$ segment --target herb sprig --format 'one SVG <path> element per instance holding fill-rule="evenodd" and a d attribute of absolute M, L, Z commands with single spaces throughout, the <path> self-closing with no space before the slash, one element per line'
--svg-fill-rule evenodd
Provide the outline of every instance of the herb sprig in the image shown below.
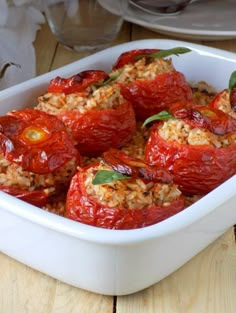
<path fill-rule="evenodd" d="M 97 87 L 100 87 L 105 86 L 113 81 L 115 81 L 122 73 L 124 69 L 121 69 L 119 70 L 115 73 L 109 75 L 109 78 L 101 82 L 100 82 L 93 84 Z"/>
<path fill-rule="evenodd" d="M 92 182 L 93 186 L 94 185 L 104 184 L 119 180 L 130 178 L 130 176 L 125 175 L 115 171 L 109 170 L 99 170 L 96 174 Z"/>
<path fill-rule="evenodd" d="M 164 110 L 157 114 L 153 115 L 146 119 L 142 125 L 142 129 L 144 127 L 151 122 L 158 120 L 167 120 L 172 118 L 173 117 L 169 112 Z"/>
<path fill-rule="evenodd" d="M 231 76 L 230 76 L 228 88 L 230 92 L 231 92 L 234 87 L 236 86 L 236 71 L 232 72 Z"/>
<path fill-rule="evenodd" d="M 192 51 L 191 50 L 191 49 L 184 47 L 175 47 L 175 48 L 163 50 L 157 51 L 157 52 L 146 55 L 142 54 L 135 57 L 136 60 L 138 60 L 144 57 L 147 58 L 162 58 L 170 56 L 170 55 L 174 55 L 179 56 L 180 54 L 184 54 Z"/>

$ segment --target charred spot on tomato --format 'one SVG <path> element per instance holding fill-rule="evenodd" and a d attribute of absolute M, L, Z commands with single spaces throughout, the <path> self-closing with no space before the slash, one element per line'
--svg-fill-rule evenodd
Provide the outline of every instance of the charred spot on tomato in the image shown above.
<path fill-rule="evenodd" d="M 123 53 L 119 56 L 117 60 L 113 66 L 113 70 L 121 68 L 128 64 L 133 64 L 137 62 L 137 57 L 141 55 L 148 55 L 152 53 L 159 51 L 159 49 L 137 49 L 135 50 L 131 50 Z"/>
<path fill-rule="evenodd" d="M 32 145 L 33 144 L 39 144 L 46 141 L 50 136 L 50 134 L 41 128 L 40 128 L 36 126 L 30 126 L 26 128 L 25 128 L 22 133 L 21 132 L 20 138 L 24 143 Z"/>
<path fill-rule="evenodd" d="M 62 93 L 69 94 L 77 92 L 80 92 L 84 90 L 91 85 L 97 82 L 102 81 L 109 78 L 109 75 L 105 72 L 101 70 L 87 70 L 79 73 L 68 78 L 57 77 L 51 80 L 49 84 L 47 92 L 52 93 Z"/>

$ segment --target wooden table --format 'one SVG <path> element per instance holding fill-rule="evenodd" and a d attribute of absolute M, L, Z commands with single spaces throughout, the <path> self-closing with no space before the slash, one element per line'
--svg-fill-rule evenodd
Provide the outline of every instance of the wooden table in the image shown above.
<path fill-rule="evenodd" d="M 234 229 L 232 228 L 220 238 L 177 271 L 162 281 L 147 289 L 132 295 L 116 297 L 106 296 L 91 293 L 65 284 L 21 264 L 5 255 L 0 254 L 0 313 L 104 313 L 232 313 L 236 312 L 236 250 Z M 55 40 L 49 31 L 46 24 L 38 33 L 35 44 L 37 64 L 37 74 L 39 75 L 76 60 L 86 55 L 85 53 L 77 53 L 69 51 L 57 44 Z M 115 43 L 117 44 L 133 40 L 148 38 L 165 38 L 174 39 L 126 22 L 123 27 Z M 231 51 L 236 52 L 236 39 L 224 41 L 196 41 L 204 45 L 216 47 Z"/>

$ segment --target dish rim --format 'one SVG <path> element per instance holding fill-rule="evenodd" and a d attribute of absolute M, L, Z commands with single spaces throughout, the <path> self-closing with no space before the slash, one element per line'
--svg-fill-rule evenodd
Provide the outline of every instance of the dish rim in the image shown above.
<path fill-rule="evenodd" d="M 195 222 L 205 217 L 232 197 L 234 193 L 234 187 L 236 183 L 236 175 L 235 175 L 208 194 L 187 208 L 180 212 L 158 223 L 142 228 L 127 230 L 118 230 L 101 228 L 88 225 L 78 222 L 69 219 L 41 209 L 0 191 L 1 198 L 1 202 L 4 207 L 2 209 L 8 212 L 33 223 L 58 232 L 59 233 L 82 240 L 104 245 L 114 245 L 118 246 L 131 245 L 159 238 L 175 233 L 191 225 Z M 224 189 L 224 199 L 222 199 L 222 194 L 220 189 Z M 202 206 L 202 202 L 206 204 L 207 201 L 207 210 L 206 205 Z M 22 202 L 22 206 L 18 204 Z"/>
<path fill-rule="evenodd" d="M 129 230 L 121 230 L 105 229 L 83 224 L 43 210 L 7 194 L 0 192 L 2 209 L 8 212 L 33 223 L 75 238 L 95 243 L 113 245 L 128 245 L 158 238 L 174 233 L 188 226 L 201 219 L 212 212 L 218 207 L 231 198 L 234 194 L 233 187 L 236 183 L 236 175 L 235 175 L 208 194 L 184 210 L 173 216 L 163 221 L 153 225 L 142 228 Z M 25 90 L 28 86 L 32 87 L 40 86 L 47 81 L 57 75 L 62 75 L 66 72 L 72 72 L 75 65 L 79 67 L 84 63 L 89 63 L 96 55 L 97 59 L 105 53 L 110 53 L 119 50 L 119 53 L 128 49 L 134 49 L 141 45 L 156 45 L 185 46 L 190 48 L 199 54 L 211 57 L 220 58 L 224 60 L 236 62 L 236 54 L 232 52 L 179 40 L 159 39 L 144 39 L 117 45 L 76 61 L 52 71 L 6 89 L 0 92 L 0 101 L 17 94 L 21 90 Z M 224 198 L 222 201 L 221 189 L 224 189 Z M 205 206 L 201 206 L 202 202 L 207 204 L 207 210 Z"/>

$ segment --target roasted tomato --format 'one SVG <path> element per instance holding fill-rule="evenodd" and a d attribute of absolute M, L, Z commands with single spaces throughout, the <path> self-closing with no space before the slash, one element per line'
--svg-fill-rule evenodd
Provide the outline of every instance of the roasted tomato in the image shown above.
<path fill-rule="evenodd" d="M 91 85 L 107 79 L 109 78 L 109 75 L 103 71 L 99 70 L 87 70 L 82 72 L 81 72 L 69 78 L 65 78 L 57 77 L 51 80 L 50 83 L 48 87 L 48 92 L 51 93 L 63 93 L 68 94 L 76 92 L 80 92 L 84 90 Z"/>
<path fill-rule="evenodd" d="M 97 156 L 112 147 L 115 148 L 119 148 L 128 143 L 131 139 L 136 129 L 136 125 L 135 114 L 131 103 L 121 97 L 117 97 L 116 103 L 114 106 L 109 104 L 106 108 L 101 108 L 101 102 L 95 100 L 97 103 L 97 109 L 92 109 L 88 108 L 84 113 L 79 110 L 67 111 L 63 111 L 57 115 L 65 124 L 71 133 L 77 145 L 78 149 L 82 155 L 91 156 Z M 111 97 L 111 103 L 114 95 L 111 93 L 107 98 Z M 102 93 L 101 99 L 104 95 Z M 96 97 L 92 98 L 96 100 Z M 102 100 L 104 104 L 105 100 Z M 107 93 L 109 93 L 109 89 Z M 106 98 L 106 91 L 105 96 Z"/>
<path fill-rule="evenodd" d="M 229 81 L 228 88 L 223 90 L 218 93 L 210 103 L 209 106 L 212 108 L 216 108 L 222 111 L 236 119 L 236 71 L 234 71 L 231 75 Z"/>
<path fill-rule="evenodd" d="M 109 85 L 110 79 L 101 81 L 102 76 L 99 71 L 94 71 L 96 79 L 99 77 L 100 83 L 94 86 L 95 79 L 91 79 L 91 71 L 89 71 L 89 78 L 82 78 L 82 86 L 91 86 L 91 91 L 85 92 L 80 88 L 78 93 L 78 88 L 69 88 L 66 90 L 67 94 L 54 89 L 48 88 L 52 91 L 39 98 L 39 102 L 36 108 L 43 111 L 56 115 L 64 123 L 74 139 L 78 149 L 82 155 L 91 156 L 97 156 L 111 147 L 115 148 L 119 148 L 130 141 L 136 129 L 136 122 L 135 115 L 132 104 L 127 101 L 121 94 L 119 85 L 113 83 Z"/>
<path fill-rule="evenodd" d="M 157 75 L 153 80 L 135 80 L 132 82 L 125 84 L 121 84 L 121 92 L 124 97 L 125 98 L 132 103 L 134 108 L 137 119 L 143 121 L 150 116 L 158 113 L 163 110 L 167 110 L 172 103 L 179 101 L 192 100 L 192 91 L 185 78 L 183 74 L 177 71 L 172 71 Z"/>
<path fill-rule="evenodd" d="M 63 123 L 55 116 L 47 114 L 43 112 L 31 109 L 25 109 L 27 110 L 14 111 L 9 113 L 5 116 L 0 117 L 0 149 L 3 154 L 5 159 L 21 166 L 24 170 L 40 174 L 44 174 L 52 172 L 56 170 L 75 157 L 79 159 L 78 152 L 75 148 L 74 144 Z"/>
<path fill-rule="evenodd" d="M 46 205 L 48 203 L 49 199 L 48 194 L 47 192 L 43 190 L 31 191 L 24 190 L 13 187 L 8 187 L 0 186 L 0 190 L 17 198 L 24 201 L 29 203 L 38 207 L 42 207 Z"/>
<path fill-rule="evenodd" d="M 168 108 L 171 103 L 178 101 L 188 100 L 192 99 L 192 91 L 183 74 L 175 70 L 171 59 L 166 59 L 164 58 L 176 54 L 188 53 L 190 49 L 179 47 L 167 50 L 150 49 L 132 50 L 122 54 L 113 67 L 113 71 L 118 74 L 117 81 L 121 87 L 121 93 L 126 99 L 132 103 L 136 114 L 137 120 L 143 121 L 150 116 Z"/>
<path fill-rule="evenodd" d="M 235 105 L 236 101 L 234 98 L 236 97 L 236 93 L 235 91 L 230 94 L 231 93 L 227 90 L 229 89 L 225 89 L 223 90 L 217 94 L 209 104 L 210 109 L 211 108 L 218 109 L 231 116 L 235 119 L 236 119 Z"/>
<path fill-rule="evenodd" d="M 156 52 L 160 51 L 160 49 L 138 49 L 136 50 L 132 50 L 122 53 L 117 60 L 113 66 L 113 70 L 115 70 L 121 68 L 125 65 L 129 64 L 133 64 L 137 61 L 137 57 L 142 56 L 140 55 L 146 56 L 144 55 L 149 55 Z"/>
<path fill-rule="evenodd" d="M 181 191 L 189 195 L 205 195 L 236 173 L 236 142 L 234 133 L 230 133 L 222 136 L 214 134 L 207 129 L 194 127 L 182 120 L 172 119 L 165 122 L 160 122 L 153 126 L 146 148 L 145 155 L 145 161 L 151 165 L 159 166 L 168 171 L 173 175 L 174 182 L 178 185 Z"/>
<path fill-rule="evenodd" d="M 109 158 L 109 162 L 113 163 L 112 167 L 103 162 L 99 163 L 94 163 L 85 168 L 81 168 L 77 174 L 73 177 L 67 196 L 66 209 L 66 216 L 71 219 L 80 222 L 94 226 L 112 229 L 131 229 L 143 227 L 157 223 L 175 214 L 184 209 L 185 205 L 182 195 L 178 188 L 173 183 L 160 183 L 163 179 L 163 172 L 159 172 L 160 176 L 158 183 L 157 174 L 155 174 L 155 181 L 150 180 L 151 176 L 143 178 L 143 172 L 136 170 L 142 168 L 146 169 L 151 167 L 145 165 L 142 161 L 136 159 L 132 162 L 131 158 L 124 159 L 123 155 L 114 161 L 110 154 L 105 159 Z M 123 176 L 118 179 L 107 180 L 106 176 L 106 179 L 95 184 L 95 179 L 96 175 L 107 173 L 113 178 L 117 175 L 124 175 L 119 172 L 112 170 L 115 168 L 127 172 L 132 176 Z M 122 164 L 117 164 L 119 158 Z"/>
<path fill-rule="evenodd" d="M 236 132 L 236 120 L 232 116 L 217 108 L 210 106 L 198 105 L 192 102 L 184 101 L 186 102 L 179 102 L 171 104 L 169 108 L 169 112 L 176 118 L 180 118 L 185 120 L 186 122 L 194 127 L 206 128 L 215 134 L 222 135 L 233 132 Z"/>

